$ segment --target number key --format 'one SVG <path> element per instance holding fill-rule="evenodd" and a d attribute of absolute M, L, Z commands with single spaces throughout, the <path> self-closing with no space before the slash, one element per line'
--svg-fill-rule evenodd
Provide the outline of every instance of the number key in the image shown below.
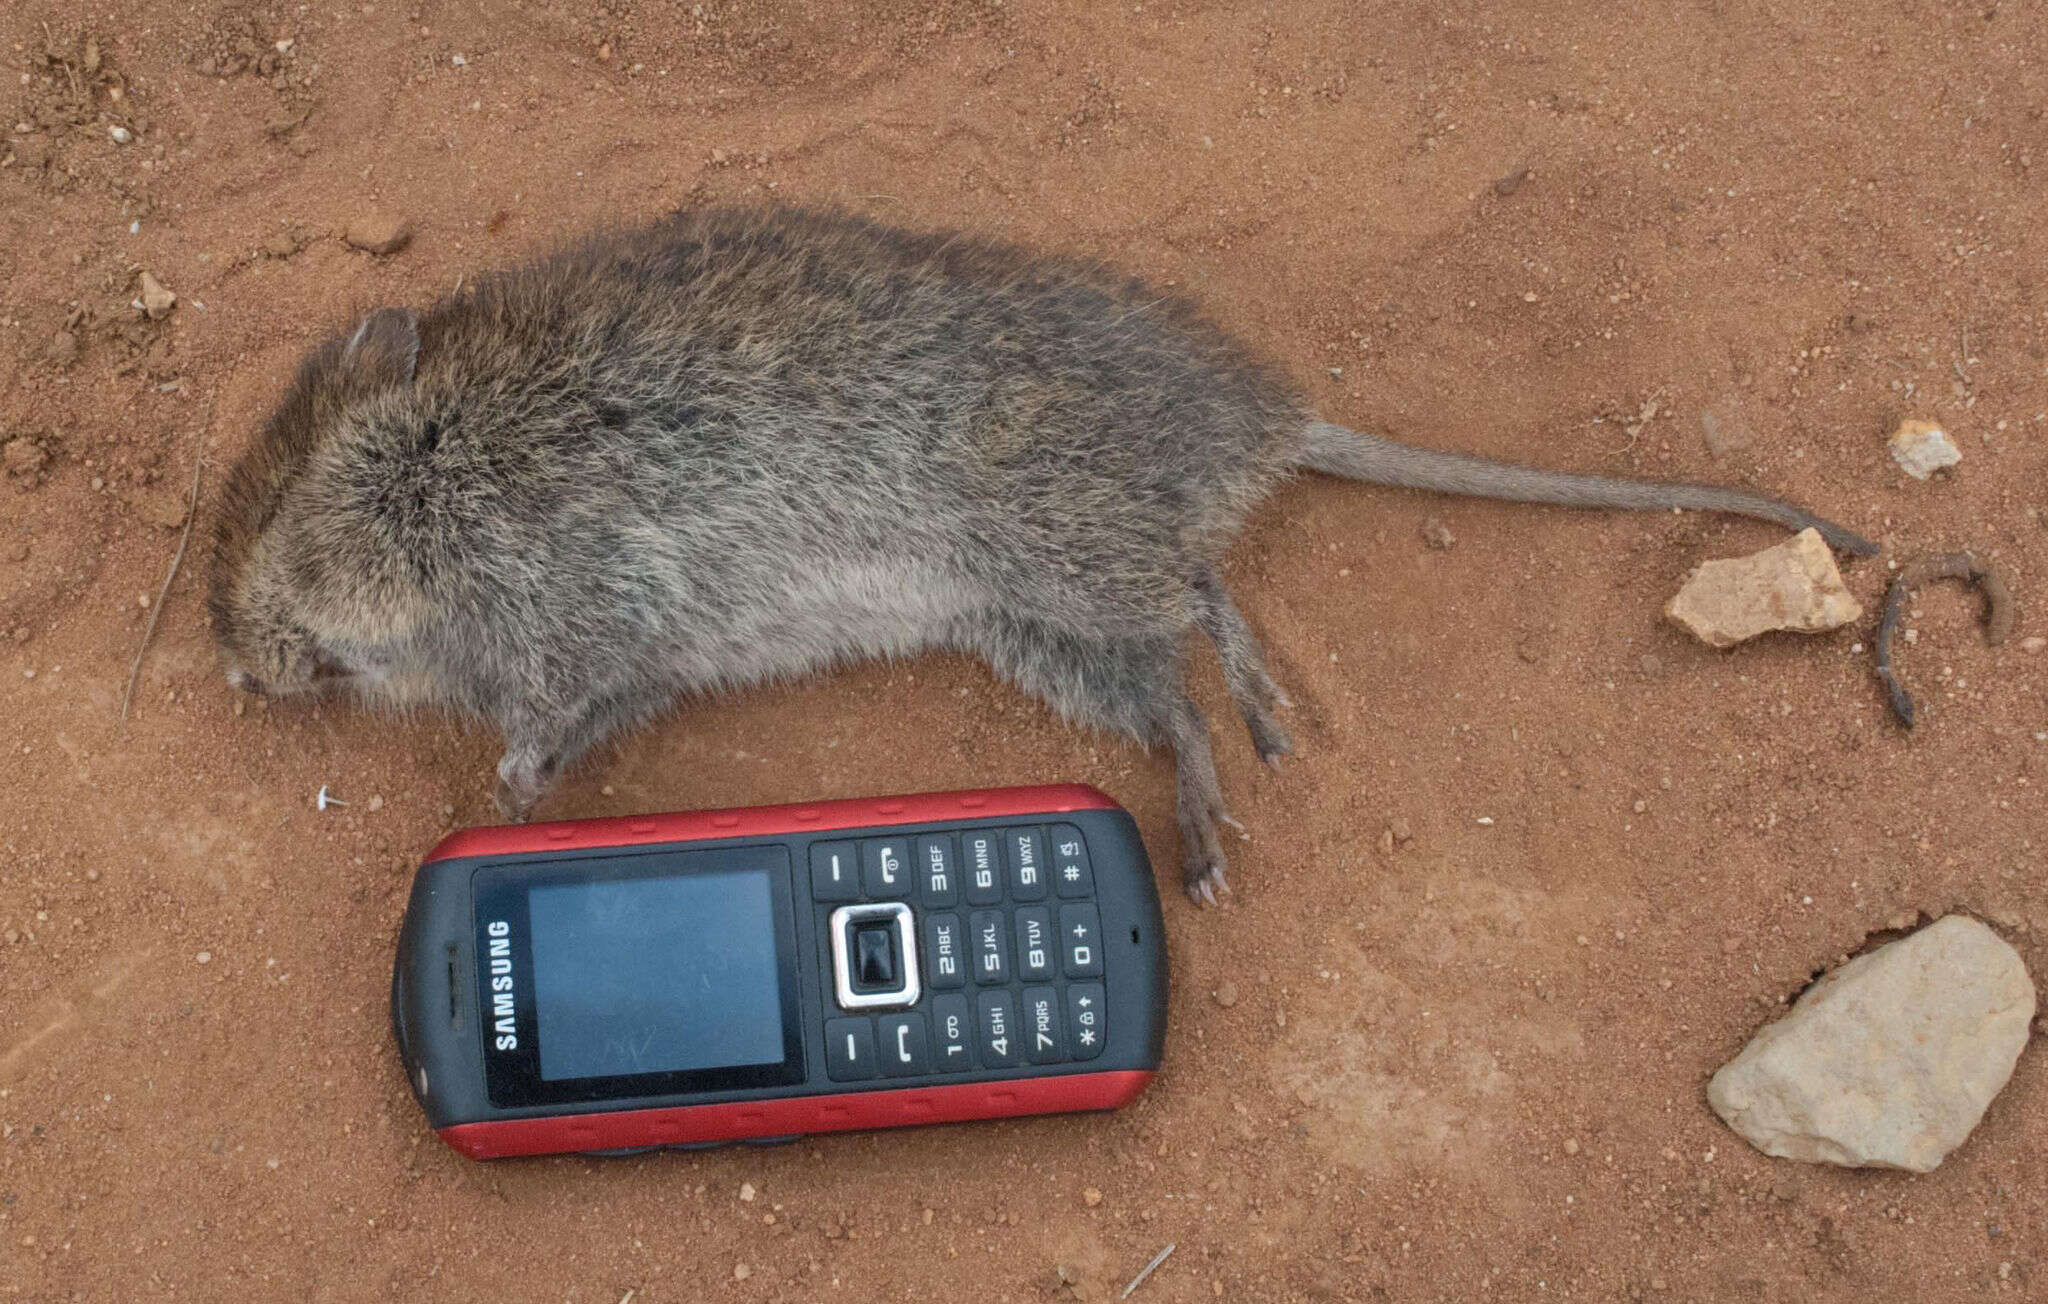
<path fill-rule="evenodd" d="M 1043 980 L 1055 975 L 1055 959 L 1052 917 L 1049 907 L 1023 907 L 1015 912 L 1016 955 L 1019 976 L 1026 981 Z"/>
<path fill-rule="evenodd" d="M 1043 830 L 1033 827 L 1009 829 L 1004 831 L 1010 897 L 1019 901 L 1035 901 L 1045 898 L 1047 891 L 1047 866 Z"/>
<path fill-rule="evenodd" d="M 991 830 L 970 830 L 961 836 L 965 880 L 965 898 L 969 905 L 992 905 L 1002 900 L 1001 835 Z"/>
<path fill-rule="evenodd" d="M 1010 1067 L 1019 1063 L 1021 1029 L 1014 997 L 1006 989 L 980 992 L 977 1003 L 977 1037 L 979 1057 L 984 1068 Z"/>
<path fill-rule="evenodd" d="M 960 995 L 944 995 L 933 999 L 932 1010 L 936 1033 L 935 1050 L 936 1067 L 941 1072 L 965 1072 L 974 1065 L 971 1045 L 973 1017 L 967 998 Z"/>
<path fill-rule="evenodd" d="M 970 941 L 974 975 L 977 982 L 986 985 L 1006 983 L 1011 975 L 1004 916 L 999 910 L 973 911 L 970 917 Z"/>
<path fill-rule="evenodd" d="M 1096 906 L 1085 903 L 1067 903 L 1060 906 L 1060 940 L 1063 971 L 1067 978 L 1099 977 L 1104 973 L 1099 918 Z"/>

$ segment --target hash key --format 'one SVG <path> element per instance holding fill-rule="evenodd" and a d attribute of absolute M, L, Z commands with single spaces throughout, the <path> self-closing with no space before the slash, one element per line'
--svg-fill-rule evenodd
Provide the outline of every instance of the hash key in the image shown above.
<path fill-rule="evenodd" d="M 1060 906 L 1060 942 L 1063 972 L 1067 978 L 1100 977 L 1104 972 L 1099 917 L 1096 907 L 1088 903 L 1065 903 Z"/>
<path fill-rule="evenodd" d="M 1069 824 L 1053 825 L 1049 832 L 1052 854 L 1052 874 L 1059 895 L 1064 898 L 1087 898 L 1094 894 L 1092 868 L 1085 842 L 1079 829 Z"/>

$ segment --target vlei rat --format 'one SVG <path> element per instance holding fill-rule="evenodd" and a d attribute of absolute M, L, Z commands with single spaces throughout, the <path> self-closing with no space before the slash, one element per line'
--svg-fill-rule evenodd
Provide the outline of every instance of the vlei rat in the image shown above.
<path fill-rule="evenodd" d="M 1220 560 L 1250 510 L 1295 471 L 1450 493 L 1587 507 L 1714 510 L 1818 529 L 1837 550 L 1875 552 L 1860 536 L 1779 500 L 1733 489 L 1564 474 L 1417 448 L 1317 420 L 1299 389 L 1179 299 L 1097 265 L 961 235 L 912 233 L 844 215 L 773 206 L 684 212 L 473 283 L 425 310 L 379 309 L 315 349 L 227 487 L 218 522 L 209 607 L 230 684 L 265 695 L 338 687 L 383 704 L 439 703 L 487 717 L 505 736 L 497 801 L 518 819 L 592 745 L 694 694 L 938 647 L 969 651 L 1070 719 L 1173 749 L 1187 891 L 1208 902 L 1227 885 L 1217 821 L 1227 819 L 1203 716 L 1186 688 L 1192 627 L 1214 642 L 1231 696 L 1261 757 L 1276 762 L 1291 746 L 1272 709 L 1286 702 L 1221 579 Z"/>

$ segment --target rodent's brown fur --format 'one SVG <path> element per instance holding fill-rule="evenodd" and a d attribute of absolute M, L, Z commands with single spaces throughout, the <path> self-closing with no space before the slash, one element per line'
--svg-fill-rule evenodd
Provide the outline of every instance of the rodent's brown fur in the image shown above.
<path fill-rule="evenodd" d="M 521 817 L 568 762 L 684 694 L 936 646 L 969 649 L 1071 718 L 1174 748 L 1188 890 L 1207 900 L 1223 885 L 1222 806 L 1203 718 L 1183 686 L 1190 626 L 1210 636 L 1258 751 L 1272 761 L 1289 749 L 1257 642 L 1220 584 L 1219 559 L 1251 507 L 1295 468 L 1500 497 L 1609 506 L 1718 508 L 1821 529 L 1840 547 L 1868 550 L 1858 537 L 1774 500 L 1727 490 L 1564 475 L 1435 453 L 1314 421 L 1298 392 L 1180 300 L 1098 267 L 961 236 L 914 234 L 843 216 L 785 207 L 683 213 L 476 283 L 422 313 L 382 309 L 316 350 L 232 478 L 219 514 L 209 608 L 232 683 L 279 694 L 331 683 L 389 703 L 439 702 L 489 717 L 506 735 L 499 801 Z"/>

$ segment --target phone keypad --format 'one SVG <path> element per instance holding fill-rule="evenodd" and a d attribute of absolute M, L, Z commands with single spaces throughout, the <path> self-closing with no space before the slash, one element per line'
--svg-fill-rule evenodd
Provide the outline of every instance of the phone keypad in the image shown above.
<path fill-rule="evenodd" d="M 820 905 L 856 901 L 912 902 L 926 996 L 911 1008 L 870 1015 L 826 1019 L 827 1075 L 834 1081 L 922 1078 L 970 1071 L 1084 1062 L 1100 1056 L 1108 1034 L 1101 924 L 1088 848 L 1078 827 L 1056 823 L 814 843 L 811 849 L 812 896 Z"/>

